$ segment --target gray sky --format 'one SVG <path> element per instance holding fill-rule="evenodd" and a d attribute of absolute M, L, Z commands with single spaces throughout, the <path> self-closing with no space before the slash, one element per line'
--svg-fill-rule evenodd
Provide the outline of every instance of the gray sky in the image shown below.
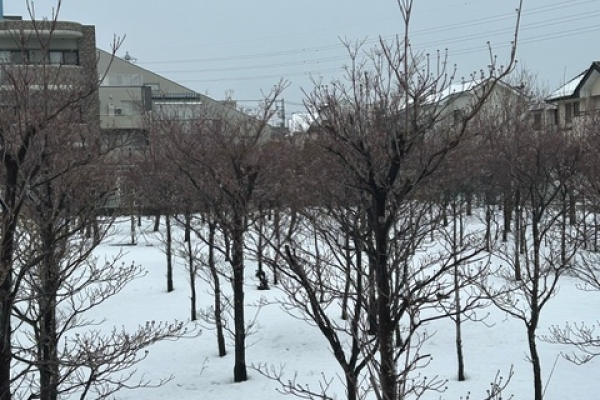
<path fill-rule="evenodd" d="M 127 37 L 118 54 L 122 57 L 127 50 L 137 61 L 138 65 L 152 70 L 202 93 L 221 100 L 229 89 L 238 100 L 252 100 L 261 98 L 261 90 L 268 91 L 282 76 L 292 83 L 284 94 L 287 112 L 301 111 L 302 88 L 310 90 L 311 84 L 310 75 L 323 77 L 324 82 L 342 74 L 341 68 L 349 59 L 339 39 L 366 40 L 365 49 L 373 46 L 379 36 L 390 38 L 404 31 L 396 0 L 306 0 L 294 2 L 287 0 L 63 0 L 60 19 L 96 25 L 98 47 L 109 49 L 114 34 Z M 484 68 L 490 61 L 485 42 L 490 41 L 500 63 L 508 59 L 518 0 L 415 0 L 411 29 L 413 46 L 418 50 L 431 53 L 448 48 L 450 64 L 458 64 L 459 77 Z M 518 53 L 519 64 L 538 76 L 539 84 L 551 91 L 588 67 L 598 56 L 594 50 L 600 41 L 600 0 L 525 0 Z M 5 15 L 27 15 L 25 0 L 4 0 Z M 36 0 L 36 18 L 50 17 L 55 0 Z"/>

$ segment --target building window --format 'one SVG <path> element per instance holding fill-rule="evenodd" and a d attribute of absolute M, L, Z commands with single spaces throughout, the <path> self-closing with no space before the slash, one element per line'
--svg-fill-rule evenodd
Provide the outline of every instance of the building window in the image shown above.
<path fill-rule="evenodd" d="M 0 50 L 0 63 L 25 64 L 23 63 L 40 64 L 46 63 L 52 65 L 79 65 L 79 54 L 77 50 L 69 50 L 65 51 L 61 50 L 53 50 L 47 51 L 39 49 L 34 50 Z"/>
<path fill-rule="evenodd" d="M 580 116 L 580 103 L 581 102 L 577 101 L 573 103 L 573 115 L 577 117 L 578 116 Z"/>
<path fill-rule="evenodd" d="M 107 86 L 142 86 L 143 82 L 142 75 L 140 74 L 108 74 L 105 80 Z"/>
<path fill-rule="evenodd" d="M 12 50 L 14 51 L 10 51 L 11 57 L 10 62 L 16 64 L 21 64 L 25 63 L 26 60 L 27 62 L 27 53 L 23 51 L 19 50 Z"/>
<path fill-rule="evenodd" d="M 454 124 L 457 125 L 461 124 L 463 122 L 464 118 L 463 111 L 461 110 L 454 110 L 453 113 Z"/>
<path fill-rule="evenodd" d="M 55 65 L 59 65 L 63 64 L 63 52 L 61 51 L 50 51 L 49 54 L 49 58 L 50 64 Z"/>
<path fill-rule="evenodd" d="M 121 114 L 124 115 L 140 115 L 141 111 L 140 102 L 138 101 L 122 100 L 120 104 Z"/>
<path fill-rule="evenodd" d="M 540 130 L 542 125 L 542 113 L 538 111 L 539 112 L 534 112 L 533 117 L 533 129 L 536 130 Z"/>
<path fill-rule="evenodd" d="M 6 50 L 0 50 L 0 63 L 10 63 L 11 61 L 11 52 Z"/>
<path fill-rule="evenodd" d="M 159 94 L 160 92 L 160 84 L 158 83 L 149 83 L 148 86 L 150 86 L 152 94 Z"/>
<path fill-rule="evenodd" d="M 66 65 L 79 65 L 80 60 L 79 59 L 79 52 L 75 50 L 71 51 L 64 51 L 63 54 L 63 63 Z"/>
<path fill-rule="evenodd" d="M 572 103 L 568 103 L 566 104 L 565 105 L 565 124 L 569 125 L 570 124 L 572 123 L 573 113 L 573 105 Z"/>

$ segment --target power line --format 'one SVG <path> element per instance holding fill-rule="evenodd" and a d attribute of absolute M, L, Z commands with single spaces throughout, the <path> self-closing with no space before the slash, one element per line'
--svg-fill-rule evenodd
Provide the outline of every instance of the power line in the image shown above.
<path fill-rule="evenodd" d="M 299 76 L 316 76 L 325 73 L 338 71 L 339 72 L 346 71 L 342 66 L 336 68 L 320 69 L 308 71 L 296 71 L 288 73 L 283 72 L 276 74 L 250 75 L 234 77 L 221 78 L 193 79 L 179 80 L 183 82 L 210 83 L 211 82 L 238 81 L 245 81 L 267 79 L 298 77 Z M 521 46 L 553 39 L 561 37 L 569 37 L 581 34 L 600 31 L 600 26 L 594 25 L 566 30 L 552 34 L 547 34 L 521 39 L 518 44 Z M 486 48 L 483 46 L 475 46 L 467 48 L 449 52 L 449 56 L 454 56 L 470 54 L 480 52 Z M 513 44 L 505 43 L 503 44 L 495 45 L 494 49 L 508 48 Z"/>
<path fill-rule="evenodd" d="M 348 56 L 346 53 L 339 56 L 331 57 L 320 59 L 304 60 L 300 62 L 294 61 L 279 63 L 217 68 L 160 71 L 160 73 L 169 74 L 219 72 L 258 69 L 305 65 L 326 63 L 336 61 L 348 61 Z M 527 37 L 523 37 L 519 40 L 519 44 L 522 45 L 549 40 L 561 37 L 572 36 L 578 34 L 594 32 L 600 30 L 597 25 L 593 25 L 566 30 L 549 34 L 543 34 Z M 417 45 L 415 49 L 419 49 L 443 43 L 450 43 L 471 41 L 486 37 L 485 33 L 475 35 L 455 37 L 444 42 L 438 41 L 429 42 Z M 470 54 L 481 51 L 486 48 L 486 45 L 480 45 L 449 51 L 453 56 Z M 314 70 L 307 72 L 293 72 L 289 74 L 283 73 L 264 75 L 260 75 L 255 79 L 262 79 L 263 76 L 269 77 L 278 76 L 295 76 L 306 75 L 312 72 L 337 70 L 342 68 L 331 68 Z M 187 80 L 188 81 L 195 81 L 210 82 L 232 80 L 250 80 L 254 78 L 245 76 L 245 77 L 213 79 Z M 556 25 L 556 22 L 548 23 L 553 20 L 542 21 L 531 27 L 524 30 L 532 30 L 542 27 Z M 510 46 L 510 42 L 503 44 L 496 44 L 493 48 L 502 48 Z M 506 29 L 490 31 L 492 33 L 506 33 L 511 31 Z M 600 15 L 600 11 L 589 15 L 585 18 L 593 18 Z M 572 18 L 565 21 L 572 21 L 575 19 Z"/>
<path fill-rule="evenodd" d="M 341 43 L 325 45 L 259 53 L 192 59 L 143 61 L 143 64 L 178 64 L 203 62 L 234 61 L 250 60 L 260 58 L 265 58 L 276 57 L 314 52 L 324 52 L 343 48 Z M 514 19 L 514 13 L 505 13 L 499 15 L 456 23 L 418 30 L 411 32 L 412 38 L 442 31 L 455 31 L 462 28 L 484 25 L 488 26 L 490 22 L 495 22 Z M 581 1 L 573 1 L 566 3 L 563 1 L 542 6 L 526 10 L 523 10 L 523 15 L 535 15 L 563 9 L 574 9 L 575 7 L 591 3 L 598 3 L 598 0 L 583 0 Z M 379 41 L 379 37 L 372 39 L 365 39 L 365 44 L 375 43 Z M 565 16 L 558 18 L 550 19 L 546 21 L 558 21 L 563 20 Z M 580 13 L 568 17 L 583 16 L 587 15 L 590 13 Z M 384 39 L 392 39 L 396 35 L 385 35 Z"/>

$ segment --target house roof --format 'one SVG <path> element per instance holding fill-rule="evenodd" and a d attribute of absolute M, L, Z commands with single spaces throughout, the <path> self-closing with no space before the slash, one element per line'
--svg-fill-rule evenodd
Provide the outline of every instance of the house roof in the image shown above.
<path fill-rule="evenodd" d="M 545 101 L 550 102 L 564 100 L 575 98 L 579 98 L 581 89 L 592 75 L 596 72 L 600 73 L 600 61 L 594 61 L 589 68 L 584 71 L 559 88 L 547 97 Z"/>
<path fill-rule="evenodd" d="M 442 90 L 427 97 L 427 101 L 433 103 L 444 103 L 454 98 L 470 92 L 489 82 L 489 79 L 472 79 L 469 80 L 451 84 Z M 522 89 L 516 86 L 510 84 L 502 80 L 498 80 L 496 84 L 515 93 L 522 93 Z"/>

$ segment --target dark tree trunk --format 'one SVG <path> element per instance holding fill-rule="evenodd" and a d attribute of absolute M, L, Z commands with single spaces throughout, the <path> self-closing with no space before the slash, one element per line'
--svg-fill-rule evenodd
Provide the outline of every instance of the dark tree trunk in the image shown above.
<path fill-rule="evenodd" d="M 191 229 L 192 219 L 192 215 L 186 212 L 185 217 L 185 221 L 184 238 L 184 242 L 190 242 L 191 240 Z"/>
<path fill-rule="evenodd" d="M 41 265 L 43 278 L 38 295 L 40 316 L 39 335 L 36 339 L 38 347 L 40 386 L 40 400 L 57 400 L 58 396 L 59 368 L 58 355 L 57 351 L 58 345 L 57 325 L 56 314 L 56 299 L 59 283 L 58 267 L 54 258 L 56 242 L 52 224 L 43 228 L 42 233 L 42 244 L 45 255 Z"/>
<path fill-rule="evenodd" d="M 512 219 L 513 209 L 514 208 L 511 194 L 505 194 L 504 199 L 504 208 L 503 212 L 504 220 L 504 224 L 502 236 L 502 242 L 506 243 L 508 240 L 508 235 L 511 231 L 511 223 Z"/>
<path fill-rule="evenodd" d="M 456 201 L 453 205 L 453 211 L 454 217 L 452 237 L 453 256 L 454 258 L 454 274 L 453 278 L 454 288 L 454 305 L 456 314 L 454 319 L 455 325 L 455 336 L 458 370 L 457 377 L 458 381 L 465 381 L 465 371 L 463 350 L 462 343 L 461 309 L 460 292 L 460 268 L 458 256 L 459 249 L 458 244 L 463 239 L 458 236 L 462 234 L 457 225 L 457 221 L 460 217 L 460 212 L 457 210 Z"/>
<path fill-rule="evenodd" d="M 376 335 L 378 330 L 377 313 L 377 296 L 376 292 L 377 290 L 375 278 L 376 261 L 374 256 L 370 252 L 368 255 L 369 260 L 368 287 L 369 292 L 368 315 L 368 335 Z"/>
<path fill-rule="evenodd" d="M 385 205 L 387 201 L 382 194 L 379 198 L 374 199 L 373 216 L 376 255 L 375 256 L 375 274 L 378 300 L 377 305 L 378 329 L 380 366 L 379 375 L 379 383 L 381 387 L 381 400 L 396 400 L 396 389 L 398 384 L 396 378 L 396 363 L 394 351 L 394 343 L 395 327 L 392 312 L 391 289 L 390 283 L 391 279 L 388 263 L 388 229 L 386 229 Z"/>
<path fill-rule="evenodd" d="M 241 382 L 247 380 L 247 374 L 245 344 L 246 333 L 245 332 L 244 299 L 244 222 L 242 216 L 235 216 L 232 234 L 232 256 L 233 278 L 234 312 L 235 361 L 234 372 L 234 382 Z"/>
<path fill-rule="evenodd" d="M 541 370 L 541 363 L 537 348 L 536 339 L 536 327 L 528 325 L 527 329 L 528 343 L 533 373 L 534 382 L 534 400 L 543 400 L 543 388 Z"/>
<path fill-rule="evenodd" d="M 157 212 L 155 215 L 154 225 L 153 230 L 154 232 L 158 232 L 160 227 L 160 219 L 161 215 L 160 212 Z"/>
<path fill-rule="evenodd" d="M 274 264 L 272 269 L 273 277 L 273 285 L 277 285 L 279 280 L 278 273 L 278 264 L 280 256 L 281 246 L 280 218 L 280 214 L 279 210 L 275 209 L 274 211 L 274 227 L 275 243 L 276 247 Z"/>
<path fill-rule="evenodd" d="M 358 392 L 359 386 L 355 374 L 350 371 L 347 371 L 345 375 L 346 379 L 346 385 L 347 397 L 346 395 L 347 400 L 358 400 Z"/>
<path fill-rule="evenodd" d="M 190 283 L 190 306 L 191 320 L 193 321 L 197 320 L 197 310 L 196 303 L 197 299 L 196 288 L 196 269 L 193 251 L 191 236 L 191 215 L 187 214 L 186 213 L 185 234 L 187 238 L 188 268 Z"/>
<path fill-rule="evenodd" d="M 208 243 L 208 251 L 209 249 L 208 260 L 209 268 L 213 282 L 214 288 L 214 313 L 218 348 L 219 356 L 222 357 L 227 354 L 226 350 L 222 315 L 220 278 L 215 261 L 215 244 L 216 224 L 210 220 L 208 223 L 209 230 Z"/>
<path fill-rule="evenodd" d="M 349 293 L 351 285 L 351 267 L 352 261 L 351 257 L 350 240 L 350 234 L 345 231 L 344 236 L 345 272 L 345 284 L 343 296 L 342 301 L 342 313 L 341 317 L 344 321 L 348 319 L 348 307 Z M 358 248 L 356 251 L 359 252 Z"/>
<path fill-rule="evenodd" d="M 14 244 L 19 212 L 16 208 L 16 195 L 19 166 L 18 162 L 6 154 L 4 160 L 5 174 L 4 203 L 6 207 L 3 211 L 2 226 L 0 231 L 2 235 L 0 246 L 0 400 L 11 400 L 10 378 L 11 380 L 12 344 L 11 310 L 14 303 L 14 293 L 12 289 L 13 261 Z"/>
<path fill-rule="evenodd" d="M 537 349 L 536 338 L 536 333 L 541 309 L 540 305 L 539 290 L 541 270 L 541 236 L 539 228 L 539 221 L 541 218 L 541 213 L 537 217 L 534 212 L 532 219 L 532 225 L 533 253 L 533 270 L 531 274 L 531 296 L 530 300 L 531 316 L 530 320 L 527 324 L 527 331 L 528 343 L 530 354 L 529 354 L 532 365 L 534 381 L 534 400 L 543 400 L 543 389 L 541 371 L 541 363 Z"/>
<path fill-rule="evenodd" d="M 130 245 L 136 245 L 136 224 L 135 215 L 133 212 L 133 206 L 132 208 L 132 212 L 130 218 Z"/>
<path fill-rule="evenodd" d="M 492 213 L 491 206 L 486 200 L 485 211 L 485 225 L 486 223 L 485 232 L 485 249 L 488 253 L 491 249 L 491 233 L 492 223 L 491 225 L 492 217 Z"/>
<path fill-rule="evenodd" d="M 466 215 L 468 216 L 472 216 L 472 200 L 473 198 L 472 193 L 468 191 L 465 195 L 466 201 Z"/>
<path fill-rule="evenodd" d="M 567 263 L 567 226 L 568 222 L 567 221 L 568 217 L 566 213 L 563 213 L 561 220 L 561 224 L 560 229 L 561 229 L 560 248 L 560 253 L 561 267 L 565 267 Z M 567 192 L 563 199 L 563 204 L 566 209 L 567 206 Z"/>
<path fill-rule="evenodd" d="M 514 263 L 515 267 L 515 281 L 522 281 L 521 270 L 521 263 L 520 258 L 521 250 L 521 243 L 522 217 L 522 209 L 520 195 L 520 191 L 518 190 L 516 191 L 515 200 L 516 198 L 515 204 L 516 209 L 515 216 L 515 233 L 514 237 L 515 243 L 515 259 Z"/>
<path fill-rule="evenodd" d="M 577 196 L 574 189 L 570 186 L 568 187 L 569 209 L 568 207 L 569 212 L 569 216 L 570 224 L 573 225 L 577 224 L 576 206 Z"/>
<path fill-rule="evenodd" d="M 174 290 L 173 277 L 172 252 L 172 240 L 171 219 L 169 215 L 165 215 L 166 233 L 166 251 L 167 273 L 167 292 L 171 292 Z"/>
<path fill-rule="evenodd" d="M 594 209 L 593 216 L 594 221 L 593 236 L 593 251 L 595 252 L 599 252 L 598 241 L 599 221 L 598 218 L 598 204 L 597 200 L 594 200 L 593 209 Z"/>
<path fill-rule="evenodd" d="M 259 290 L 269 290 L 268 278 L 264 270 L 263 264 L 265 247 L 264 240 L 265 229 L 264 225 L 265 225 L 264 211 L 259 208 L 258 225 L 258 232 L 257 255 L 257 265 L 258 269 L 256 275 L 259 279 Z"/>

